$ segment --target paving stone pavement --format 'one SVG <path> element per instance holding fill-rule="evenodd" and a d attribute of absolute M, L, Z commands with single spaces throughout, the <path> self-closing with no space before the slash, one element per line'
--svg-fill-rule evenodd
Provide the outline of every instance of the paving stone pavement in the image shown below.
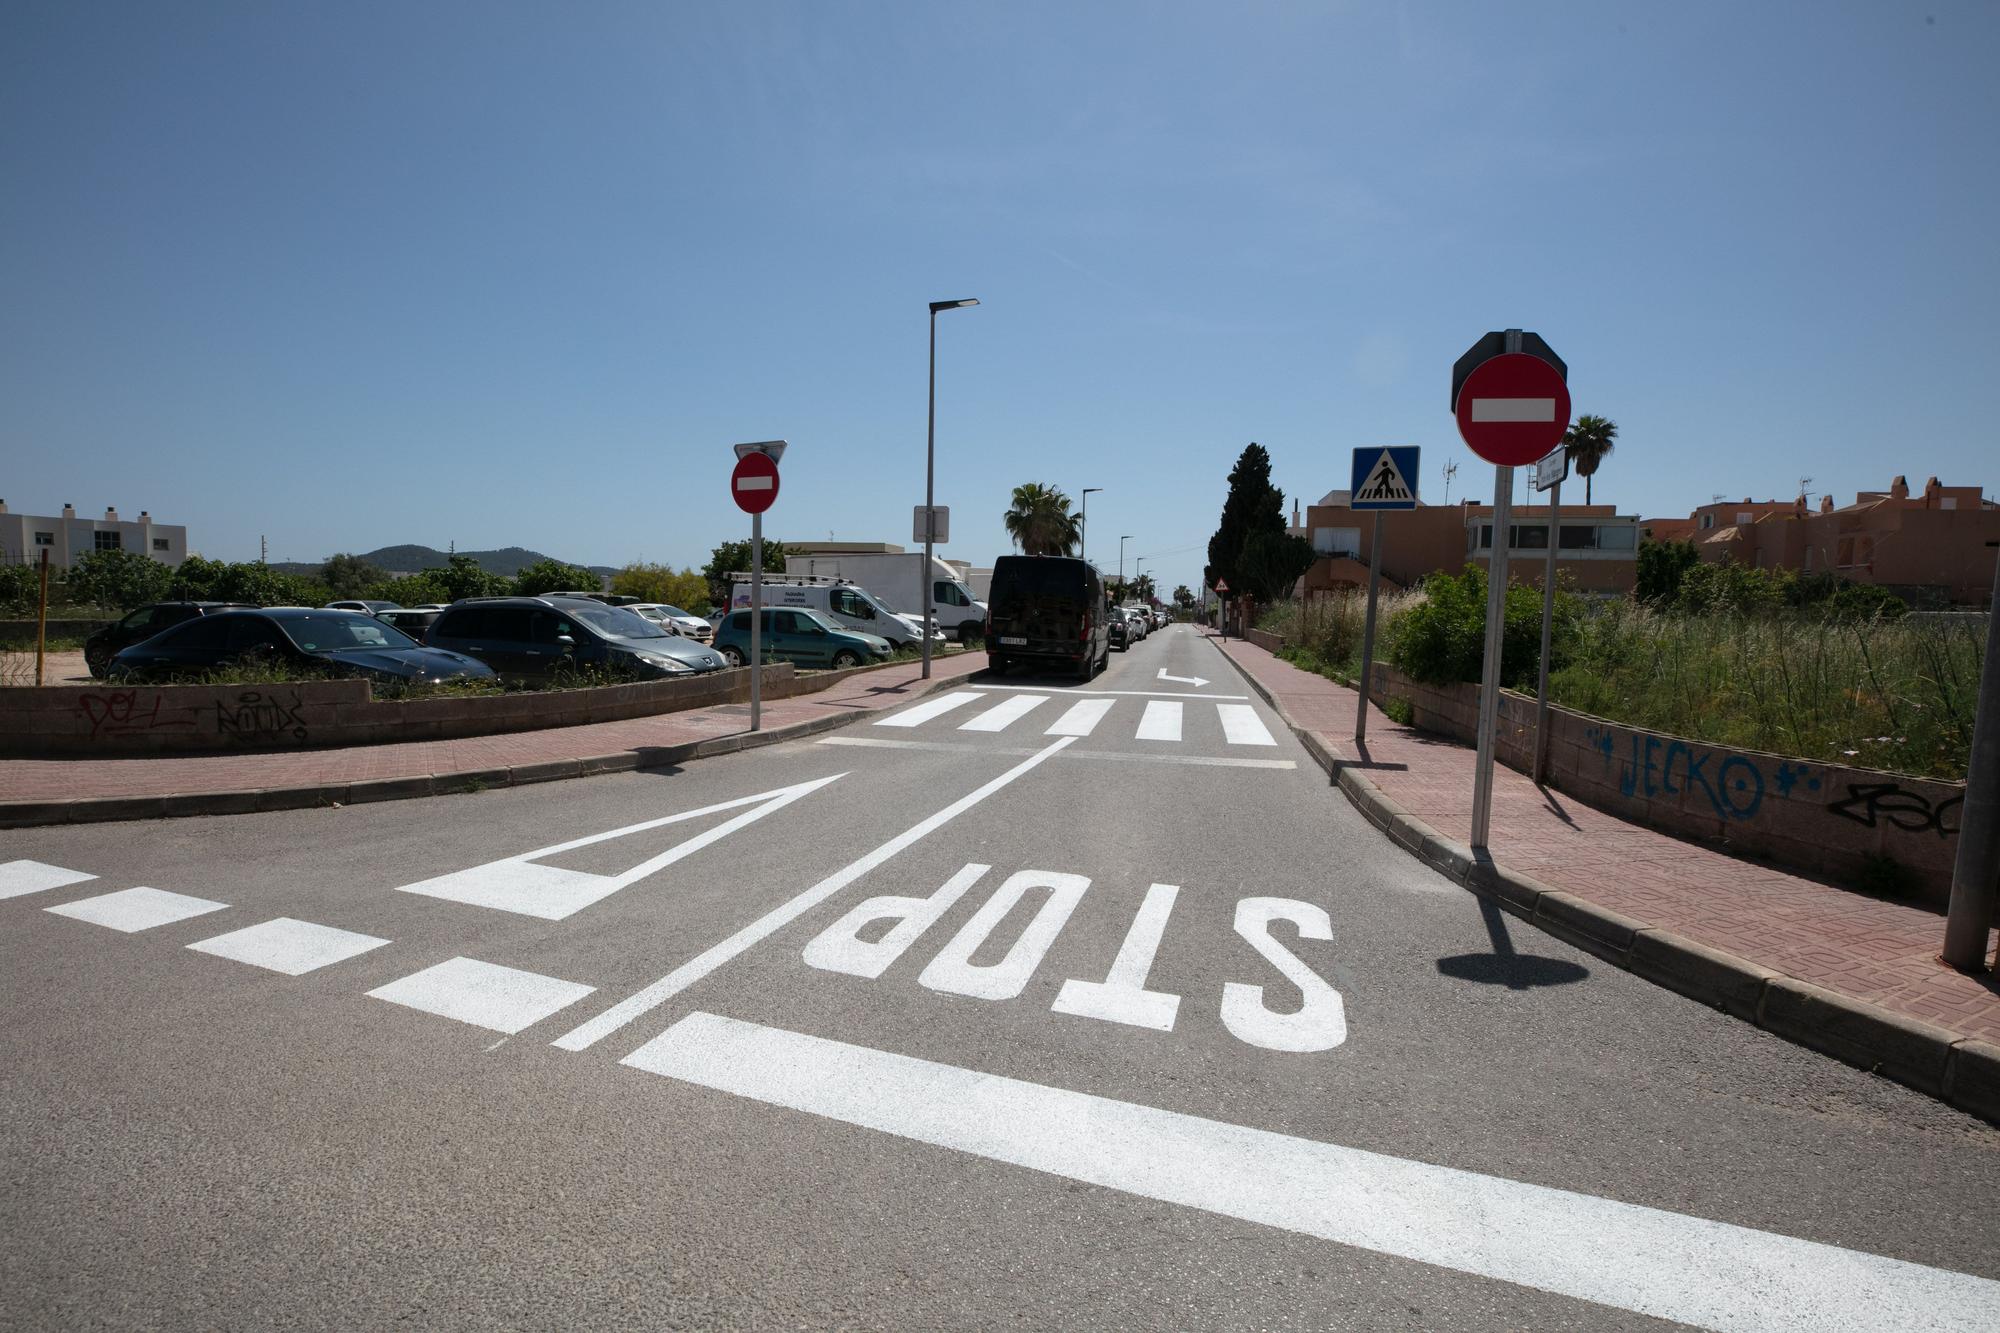
<path fill-rule="evenodd" d="M 1609 910 L 1820 987 L 1971 1037 L 2000 1043 L 2000 979 L 1964 975 L 1938 961 L 1945 919 L 1933 910 L 1872 897 L 1620 820 L 1504 766 L 1496 766 L 1489 850 L 1498 863 Z M 1294 723 L 1315 732 L 1329 751 L 1350 762 L 1389 797 L 1448 837 L 1470 841 L 1474 750 L 1454 741 L 1397 724 L 1371 705 L 1365 753 L 1352 742 L 1359 692 L 1293 666 L 1248 641 L 1229 639 L 1223 650 L 1278 702 Z"/>

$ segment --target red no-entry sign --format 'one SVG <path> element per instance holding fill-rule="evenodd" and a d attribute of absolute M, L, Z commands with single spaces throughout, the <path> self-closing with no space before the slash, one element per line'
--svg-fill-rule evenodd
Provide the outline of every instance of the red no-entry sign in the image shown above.
<path fill-rule="evenodd" d="M 760 514 L 768 510 L 777 496 L 779 488 L 779 475 L 777 463 L 764 453 L 749 453 L 740 458 L 732 472 L 731 493 L 739 508 L 748 513 Z"/>
<path fill-rule="evenodd" d="M 1527 353 L 1508 353 L 1483 361 L 1465 378 L 1454 407 L 1461 436 L 1474 453 L 1486 461 L 1502 466 L 1522 466 L 1534 463 L 1560 445 L 1570 421 L 1571 401 L 1563 375 L 1545 360 Z"/>

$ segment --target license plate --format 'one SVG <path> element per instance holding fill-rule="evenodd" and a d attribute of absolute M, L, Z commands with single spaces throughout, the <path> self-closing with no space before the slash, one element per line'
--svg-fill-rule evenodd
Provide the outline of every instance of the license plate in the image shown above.
<path fill-rule="evenodd" d="M 1025 646 L 1027 642 L 1026 638 L 1018 637 L 1010 637 L 1002 636 L 998 641 L 1004 646 Z"/>

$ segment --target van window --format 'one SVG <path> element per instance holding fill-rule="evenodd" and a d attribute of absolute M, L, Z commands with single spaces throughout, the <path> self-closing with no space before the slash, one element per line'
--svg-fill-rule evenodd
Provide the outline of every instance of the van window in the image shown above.
<path fill-rule="evenodd" d="M 830 607 L 837 614 L 865 620 L 876 619 L 875 607 L 852 588 L 837 588 L 832 590 L 830 597 Z"/>
<path fill-rule="evenodd" d="M 966 607 L 973 604 L 956 582 L 944 581 L 934 582 L 933 601 L 935 605 L 945 606 Z"/>

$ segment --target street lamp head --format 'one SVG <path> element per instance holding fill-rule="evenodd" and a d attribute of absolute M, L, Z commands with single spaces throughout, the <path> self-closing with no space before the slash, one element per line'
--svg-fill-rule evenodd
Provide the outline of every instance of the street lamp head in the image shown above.
<path fill-rule="evenodd" d="M 1081 494 L 1086 495 L 1103 491 L 1103 487 L 1087 487 L 1082 489 Z"/>
<path fill-rule="evenodd" d="M 976 306 L 981 303 L 976 299 L 967 298 L 961 299 L 931 302 L 928 307 L 933 314 L 944 310 Z"/>

